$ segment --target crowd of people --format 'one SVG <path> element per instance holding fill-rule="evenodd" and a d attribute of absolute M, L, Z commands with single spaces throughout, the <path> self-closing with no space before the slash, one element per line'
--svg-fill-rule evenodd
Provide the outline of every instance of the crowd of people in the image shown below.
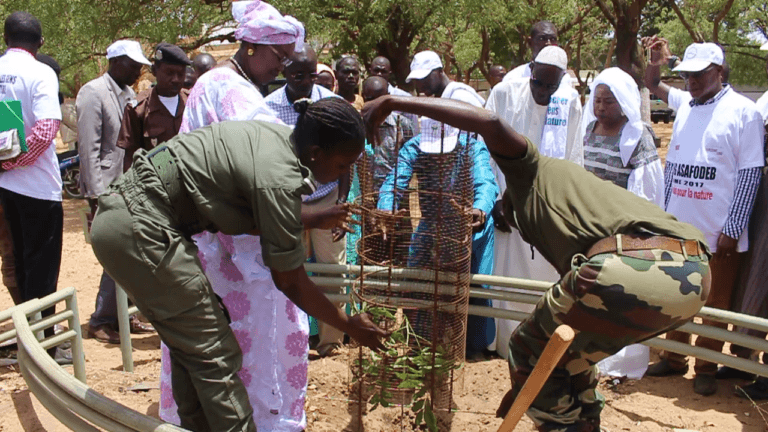
<path fill-rule="evenodd" d="M 408 192 L 413 177 L 423 180 L 433 154 L 467 148 L 472 161 L 472 272 L 547 281 L 553 284 L 536 306 L 506 301 L 471 299 L 476 304 L 532 313 L 523 323 L 471 316 L 467 327 L 466 356 L 497 355 L 509 360 L 512 388 L 500 404 L 498 415 L 505 415 L 557 325 L 570 324 L 577 332 L 576 339 L 527 413 L 541 432 L 598 432 L 603 399 L 597 390 L 598 364 L 609 373 L 635 377 L 681 375 L 689 370 L 686 357 L 662 351 L 660 361 L 649 366 L 649 350 L 638 343 L 667 332 L 666 338 L 687 343 L 689 334 L 676 331 L 705 305 L 767 317 L 766 284 L 768 185 L 764 174 L 768 92 L 755 104 L 729 86 L 723 48 L 713 43 L 693 43 L 678 60 L 660 36 L 642 40 L 651 55 L 642 80 L 616 67 L 602 70 L 591 83 L 589 101 L 583 106 L 554 25 L 544 20 L 533 25 L 528 40 L 532 60 L 509 71 L 499 64 L 490 68 L 490 91 L 484 95 L 449 76 L 439 55 L 431 50 L 414 54 L 407 79 L 420 98 L 391 84 L 391 61 L 379 55 L 364 72 L 357 57 L 347 55 L 330 66 L 319 63 L 299 21 L 258 0 L 232 3 L 238 52 L 220 63 L 204 52 L 191 59 L 176 44 L 159 43 L 147 59 L 138 41 L 120 40 L 107 47 L 108 70 L 79 89 L 76 101 L 82 187 L 94 218 L 91 236 L 96 256 L 104 269 L 87 335 L 105 343 L 119 344 L 115 291 L 119 283 L 147 320 L 130 319 L 131 333 L 157 332 L 162 340 L 160 417 L 189 429 L 303 431 L 310 341 L 319 358 L 339 354 L 346 334 L 367 347 L 379 348 L 386 333 L 362 314 L 348 317 L 342 304 L 330 303 L 323 292 L 346 292 L 347 287 L 320 288 L 308 279 L 303 263 L 356 264 L 359 232 L 348 203 L 362 192 L 355 163 L 363 152 L 374 160 L 371 174 L 380 209 L 389 209 Z M 0 59 L 0 101 L 21 101 L 22 127 L 0 132 L 25 141 L 28 151 L 0 163 L 0 250 L 3 280 L 16 304 L 55 292 L 61 258 L 63 216 L 60 179 L 53 142 L 62 120 L 55 61 L 38 53 L 43 44 L 41 22 L 26 12 L 14 12 L 5 20 L 4 37 L 8 49 Z M 665 165 L 661 164 L 651 127 L 642 121 L 639 81 L 677 111 Z M 704 396 L 717 392 L 717 378 L 755 378 L 697 358 L 692 390 Z M 145 65 L 150 67 L 157 84 L 137 96 L 132 88 Z M 672 88 L 659 79 L 662 64 L 684 77 L 686 89 Z M 768 399 L 768 382 L 758 379 L 743 389 L 752 399 Z M 421 231 L 441 222 L 424 214 L 410 241 L 427 249 Z M 722 352 L 724 342 L 698 337 L 695 345 Z M 63 346 L 48 350 L 62 364 L 72 361 Z M 410 253 L 404 264 L 419 267 L 429 254 Z M 265 89 L 281 72 L 286 84 L 266 95 Z M 745 358 L 757 354 L 735 345 L 730 352 Z"/>

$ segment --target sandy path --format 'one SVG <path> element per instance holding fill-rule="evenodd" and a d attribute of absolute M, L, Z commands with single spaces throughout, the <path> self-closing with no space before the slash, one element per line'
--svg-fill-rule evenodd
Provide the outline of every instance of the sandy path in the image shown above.
<path fill-rule="evenodd" d="M 707 432 L 761 432 L 768 429 L 757 407 L 733 396 L 732 390 L 739 381 L 721 382 L 719 392 L 711 397 L 701 397 L 692 392 L 691 372 L 685 377 L 661 378 L 646 378 L 638 382 L 624 382 L 615 387 L 604 383 L 600 386 L 608 401 L 603 417 L 603 426 L 611 431 L 670 431 L 676 428 Z M 139 412 L 156 415 L 159 401 L 158 383 L 160 366 L 159 339 L 156 335 L 134 336 L 135 374 L 122 373 L 119 347 L 85 339 L 86 363 L 88 384 L 96 390 Z M 310 387 L 307 403 L 309 431 L 326 432 L 357 431 L 357 404 L 349 404 L 349 363 L 348 354 L 334 358 L 312 361 L 309 373 Z M 509 387 L 507 365 L 502 359 L 466 364 L 463 388 L 456 390 L 454 400 L 458 409 L 452 416 L 451 426 L 444 426 L 443 430 L 467 432 L 496 431 L 501 421 L 493 415 L 500 399 Z M 78 290 L 80 320 L 85 324 L 92 311 L 101 269 L 90 248 L 84 241 L 78 210 L 86 205 L 83 201 L 64 200 L 65 218 L 64 247 L 60 287 L 75 286 Z M 68 429 L 56 421 L 27 390 L 24 381 L 14 367 L 0 367 L 0 431 L 64 431 Z M 364 417 L 367 431 L 401 431 L 401 413 L 399 408 L 377 409 Z M 672 125 L 655 125 L 664 145 L 659 153 L 665 154 Z M 9 294 L 0 288 L 0 310 L 12 306 Z M 525 418 L 516 431 L 533 431 L 532 423 Z M 151 388 L 146 391 L 134 392 L 129 389 L 140 382 Z M 406 423 L 402 430 L 413 430 Z"/>

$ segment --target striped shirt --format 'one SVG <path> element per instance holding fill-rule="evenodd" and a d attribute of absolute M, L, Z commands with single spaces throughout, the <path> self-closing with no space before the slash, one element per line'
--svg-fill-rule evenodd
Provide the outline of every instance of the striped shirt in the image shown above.
<path fill-rule="evenodd" d="M 597 135 L 593 131 L 596 125 L 596 121 L 592 121 L 587 128 L 584 140 L 584 168 L 604 180 L 610 181 L 623 188 L 627 189 L 630 175 L 632 171 L 659 159 L 652 136 L 649 131 L 644 130 L 640 140 L 635 149 L 627 165 L 624 167 L 619 150 L 620 135 L 612 136 Z"/>
<path fill-rule="evenodd" d="M 277 117 L 287 125 L 294 127 L 299 119 L 299 113 L 293 108 L 293 103 L 289 101 L 286 91 L 287 85 L 274 91 L 265 98 L 266 105 L 277 114 Z M 308 196 L 302 198 L 302 202 L 312 202 L 324 197 L 333 191 L 339 185 L 338 180 L 323 184 L 317 184 L 314 193 Z M 310 98 L 313 102 L 328 97 L 340 97 L 327 89 L 318 85 L 313 85 Z"/>

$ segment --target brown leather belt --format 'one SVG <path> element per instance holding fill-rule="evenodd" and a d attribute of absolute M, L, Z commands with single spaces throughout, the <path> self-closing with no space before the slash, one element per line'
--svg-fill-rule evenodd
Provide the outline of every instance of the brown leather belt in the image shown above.
<path fill-rule="evenodd" d="M 590 247 L 586 254 L 587 258 L 603 253 L 612 253 L 626 251 L 632 251 L 658 249 L 679 253 L 684 253 L 690 256 L 697 256 L 705 253 L 699 242 L 695 240 L 684 240 L 663 236 L 648 236 L 628 234 L 620 234 L 615 236 L 607 237 L 597 242 Z"/>

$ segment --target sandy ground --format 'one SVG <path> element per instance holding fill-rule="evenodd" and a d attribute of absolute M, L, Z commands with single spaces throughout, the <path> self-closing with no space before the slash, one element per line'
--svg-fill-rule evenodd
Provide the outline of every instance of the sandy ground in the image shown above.
<path fill-rule="evenodd" d="M 654 378 L 618 383 L 603 381 L 600 388 L 608 400 L 603 416 L 603 426 L 610 431 L 671 431 L 679 429 L 704 432 L 729 431 L 759 432 L 767 430 L 764 408 L 733 396 L 734 386 L 744 384 L 739 381 L 720 382 L 720 391 L 712 397 L 702 397 L 692 393 L 692 370 L 684 377 Z M 159 340 L 156 335 L 142 335 L 133 338 L 135 370 L 132 374 L 123 372 L 118 347 L 89 340 L 84 340 L 88 384 L 97 391 L 139 412 L 156 416 L 158 408 L 160 359 Z M 307 407 L 308 431 L 327 432 L 358 431 L 358 404 L 350 401 L 349 356 L 357 352 L 351 350 L 338 357 L 313 361 L 310 365 Z M 500 359 L 485 360 L 465 365 L 463 383 L 454 393 L 455 411 L 440 425 L 443 431 L 495 431 L 502 421 L 493 417 L 498 403 L 510 386 L 506 362 Z M 101 270 L 89 246 L 84 241 L 78 210 L 86 205 L 83 201 L 65 200 L 64 250 L 59 287 L 75 286 L 78 290 L 80 321 L 85 324 L 92 311 Z M 12 366 L 0 367 L 0 431 L 63 431 L 67 430 L 31 395 L 17 369 Z M 399 408 L 378 409 L 365 415 L 363 421 L 367 431 L 411 431 L 410 417 Z M 663 141 L 662 154 L 669 139 L 671 125 L 658 124 L 656 128 Z M 0 309 L 9 308 L 12 303 L 6 291 L 0 289 Z M 532 423 L 525 418 L 516 431 L 533 431 Z M 144 390 L 135 391 L 131 388 L 142 383 Z M 7 322 L 0 330 L 9 328 Z"/>

